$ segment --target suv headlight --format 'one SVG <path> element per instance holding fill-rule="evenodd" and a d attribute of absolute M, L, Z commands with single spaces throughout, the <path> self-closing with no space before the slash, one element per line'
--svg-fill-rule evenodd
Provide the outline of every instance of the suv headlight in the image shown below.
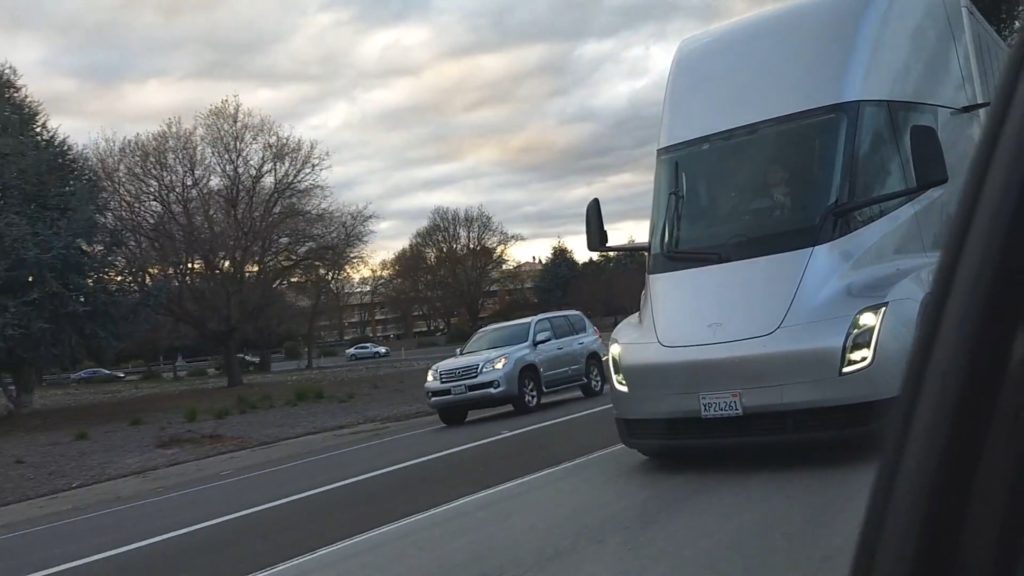
<path fill-rule="evenodd" d="M 437 370 L 432 368 L 428 370 L 426 378 L 427 382 L 433 382 L 439 379 Z"/>
<path fill-rule="evenodd" d="M 855 315 L 848 330 L 844 344 L 841 365 L 841 375 L 855 372 L 866 368 L 873 362 L 877 341 L 887 304 L 883 303 L 862 310 Z"/>
<path fill-rule="evenodd" d="M 507 354 L 491 360 L 485 363 L 481 368 L 481 372 L 485 372 L 493 370 L 500 370 L 504 368 L 507 364 L 509 360 L 509 356 Z"/>
<path fill-rule="evenodd" d="M 611 374 L 613 386 L 620 392 L 629 392 L 625 377 L 622 373 L 620 359 L 621 347 L 617 342 L 613 342 L 609 348 L 609 373 Z"/>

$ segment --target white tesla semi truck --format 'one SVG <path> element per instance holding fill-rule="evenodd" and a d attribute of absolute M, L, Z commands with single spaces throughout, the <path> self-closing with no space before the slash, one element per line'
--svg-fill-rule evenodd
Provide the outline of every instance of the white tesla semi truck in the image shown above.
<path fill-rule="evenodd" d="M 611 336 L 608 367 L 619 434 L 624 444 L 654 457 L 681 445 L 828 435 L 871 427 L 900 390 L 904 367 L 947 229 L 1007 49 L 1004 44 L 966 0 L 806 0 L 771 8 L 683 39 L 674 56 L 664 97 L 648 244 L 609 246 L 597 198 L 587 208 L 588 247 L 594 251 L 648 251 L 647 279 L 639 311 L 618 325 Z"/>

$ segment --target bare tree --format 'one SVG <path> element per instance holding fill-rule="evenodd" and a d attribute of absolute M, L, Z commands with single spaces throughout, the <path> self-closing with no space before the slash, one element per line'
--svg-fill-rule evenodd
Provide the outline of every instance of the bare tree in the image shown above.
<path fill-rule="evenodd" d="M 267 302 L 316 255 L 321 241 L 316 223 L 330 207 L 324 178 L 329 158 L 315 141 L 303 139 L 265 115 L 244 107 L 236 96 L 219 101 L 187 124 L 179 118 L 168 119 L 157 130 L 121 139 L 108 135 L 93 146 L 93 157 L 112 208 L 111 213 L 118 232 L 119 279 L 160 293 L 161 312 L 187 325 L 211 342 L 220 343 L 229 387 L 243 383 L 236 357 L 242 333 L 258 322 Z"/>
<path fill-rule="evenodd" d="M 311 222 L 310 226 L 316 226 L 317 244 L 311 248 L 308 261 L 300 268 L 294 283 L 304 291 L 306 300 L 304 337 L 307 353 L 306 368 L 312 368 L 318 334 L 317 329 L 320 323 L 324 301 L 331 296 L 333 287 L 348 274 L 352 268 L 364 261 L 366 249 L 372 234 L 371 226 L 375 216 L 366 205 L 356 206 L 341 205 L 325 212 L 317 222 Z"/>
<path fill-rule="evenodd" d="M 459 209 L 439 206 L 432 210 L 426 224 L 415 232 L 410 243 L 424 255 L 430 269 L 439 283 L 439 295 L 449 298 L 460 308 L 469 327 L 474 329 L 478 326 L 484 299 L 489 289 L 493 288 L 498 274 L 508 260 L 509 249 L 524 238 L 518 234 L 507 231 L 502 223 L 496 219 L 481 206 Z"/>
<path fill-rule="evenodd" d="M 377 315 L 381 307 L 381 297 L 386 275 L 386 265 L 384 261 L 367 264 L 355 273 L 356 277 L 355 284 L 356 288 L 355 293 L 358 303 L 356 307 L 357 325 L 360 335 L 369 335 L 375 338 L 378 334 Z"/>

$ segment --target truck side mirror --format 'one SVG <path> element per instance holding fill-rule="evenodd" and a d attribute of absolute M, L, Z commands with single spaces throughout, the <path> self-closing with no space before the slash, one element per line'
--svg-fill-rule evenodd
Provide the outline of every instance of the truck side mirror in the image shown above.
<path fill-rule="evenodd" d="M 917 188 L 923 190 L 932 188 L 948 182 L 949 178 L 941 142 L 934 127 L 925 125 L 913 125 L 910 129 L 910 150 L 914 174 Z"/>
<path fill-rule="evenodd" d="M 600 202 L 598 198 L 594 198 L 587 204 L 586 215 L 586 233 L 588 250 L 592 252 L 601 252 L 607 247 L 608 239 L 607 232 L 604 225 L 602 211 Z"/>

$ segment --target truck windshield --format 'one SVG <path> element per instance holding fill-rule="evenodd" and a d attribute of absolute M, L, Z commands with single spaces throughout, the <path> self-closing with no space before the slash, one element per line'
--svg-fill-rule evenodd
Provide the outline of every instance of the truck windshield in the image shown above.
<path fill-rule="evenodd" d="M 469 341 L 463 349 L 462 353 L 465 354 L 516 345 L 524 343 L 528 340 L 530 327 L 529 322 L 522 322 L 514 324 L 484 329 L 477 332 Z"/>
<path fill-rule="evenodd" d="M 847 112 L 842 105 L 801 115 L 741 128 L 661 150 L 656 165 L 654 205 L 651 245 L 653 257 L 676 262 L 670 269 L 750 258 L 792 250 L 813 245 L 820 217 L 839 194 L 848 130 Z"/>

